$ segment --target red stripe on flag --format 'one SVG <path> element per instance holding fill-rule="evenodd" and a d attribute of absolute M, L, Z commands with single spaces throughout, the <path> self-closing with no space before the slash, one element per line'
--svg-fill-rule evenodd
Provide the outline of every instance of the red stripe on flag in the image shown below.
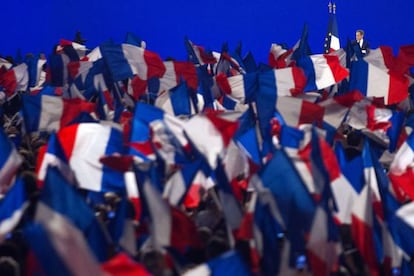
<path fill-rule="evenodd" d="M 63 110 L 61 120 L 61 127 L 67 125 L 79 115 L 83 112 L 91 113 L 95 111 L 96 109 L 96 104 L 91 102 L 87 102 L 78 98 L 74 98 L 76 99 L 64 99 L 63 102 Z"/>
<path fill-rule="evenodd" d="M 299 120 L 299 124 L 309 124 L 316 123 L 319 127 L 322 123 L 324 114 L 324 108 L 316 104 L 310 103 L 312 102 L 302 101 L 301 110 Z"/>
<path fill-rule="evenodd" d="M 378 275 L 378 264 L 376 259 L 375 246 L 373 238 L 373 229 L 363 221 L 356 216 L 352 215 L 352 236 L 356 246 L 366 263 L 369 268 L 371 275 Z"/>
<path fill-rule="evenodd" d="M 292 73 L 295 85 L 295 88 L 291 89 L 291 92 L 292 96 L 296 96 L 298 94 L 302 93 L 306 85 L 307 81 L 306 75 L 305 74 L 302 68 L 295 66 L 293 66 L 292 69 Z"/>
<path fill-rule="evenodd" d="M 408 79 L 404 76 L 396 73 L 390 72 L 389 71 L 390 82 L 389 86 L 388 99 L 387 105 L 398 103 L 404 100 L 408 97 L 408 91 L 409 83 Z"/>
<path fill-rule="evenodd" d="M 57 133 L 58 139 L 61 145 L 64 152 L 66 158 L 69 160 L 71 155 L 74 148 L 74 145 L 76 141 L 76 136 L 78 129 L 79 124 L 75 124 L 64 128 L 62 129 Z"/>
<path fill-rule="evenodd" d="M 227 76 L 223 73 L 219 73 L 216 77 L 216 82 L 219 87 L 222 91 L 228 95 L 230 95 L 232 90 L 227 78 Z"/>
<path fill-rule="evenodd" d="M 147 50 L 144 50 L 144 59 L 146 64 L 148 68 L 147 75 L 147 79 L 149 79 L 154 77 L 161 78 L 164 74 L 166 70 L 165 66 L 162 60 L 158 54 Z"/>
<path fill-rule="evenodd" d="M 326 59 L 327 63 L 331 70 L 334 77 L 336 83 L 338 83 L 344 79 L 349 76 L 349 71 L 345 68 L 341 66 L 338 56 L 334 55 L 324 55 L 325 59 Z"/>

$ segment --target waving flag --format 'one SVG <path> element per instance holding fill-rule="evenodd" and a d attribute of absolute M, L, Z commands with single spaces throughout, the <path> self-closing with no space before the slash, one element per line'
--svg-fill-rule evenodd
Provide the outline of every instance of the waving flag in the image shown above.
<path fill-rule="evenodd" d="M 297 66 L 301 67 L 304 71 L 307 78 L 307 83 L 304 89 L 305 92 L 309 92 L 327 88 L 340 82 L 349 76 L 349 73 L 347 69 L 341 65 L 339 58 L 336 55 L 320 54 L 317 55 L 303 56 L 297 60 Z"/>
<path fill-rule="evenodd" d="M 8 189 L 12 183 L 12 181 L 16 174 L 20 166 L 23 162 L 22 158 L 16 149 L 13 143 L 9 140 L 7 136 L 1 128 L 0 130 L 0 149 L 1 147 L 0 156 L 0 193 L 5 193 Z"/>
<path fill-rule="evenodd" d="M 384 98 L 384 105 L 396 104 L 402 101 L 408 97 L 408 79 L 404 76 L 392 72 L 388 72 L 370 63 L 368 63 L 364 60 L 360 60 L 356 61 L 353 61 L 351 67 L 349 89 L 350 91 L 357 90 L 361 92 L 365 97 Z"/>
<path fill-rule="evenodd" d="M 316 209 L 315 203 L 298 174 L 290 159 L 282 149 L 276 149 L 272 158 L 261 170 L 258 175 L 263 186 L 271 191 L 275 199 L 282 216 L 284 225 L 286 226 L 287 234 L 287 238 L 291 245 L 289 255 L 289 263 L 291 267 L 294 267 L 297 255 L 305 255 L 305 233 L 309 233 Z"/>
<path fill-rule="evenodd" d="M 196 45 L 186 37 L 185 40 L 185 44 L 188 55 L 188 60 L 196 64 L 202 65 L 207 64 L 213 64 L 217 63 L 217 60 L 212 53 L 207 52 L 202 46 Z"/>
<path fill-rule="evenodd" d="M 334 3 L 329 2 L 329 18 L 327 35 L 326 35 L 324 47 L 324 51 L 326 54 L 341 49 L 340 44 L 338 28 L 336 16 L 336 4 Z"/>
<path fill-rule="evenodd" d="M 83 58 L 88 50 L 85 45 L 81 44 L 77 42 L 70 41 L 65 39 L 60 39 L 59 44 L 56 49 L 56 53 L 65 53 L 72 60 L 79 60 Z"/>
<path fill-rule="evenodd" d="M 46 226 L 41 224 L 28 224 L 25 228 L 23 233 L 27 239 L 28 244 L 30 248 L 34 253 L 36 259 L 40 264 L 42 273 L 46 273 L 49 275 L 95 275 L 104 275 L 98 263 L 90 251 L 84 239 L 78 229 L 72 225 L 62 217 L 55 214 L 50 210 L 40 205 L 38 210 L 46 216 L 50 216 L 47 218 L 56 225 L 50 224 Z M 45 216 L 43 219 L 46 220 Z"/>
<path fill-rule="evenodd" d="M 194 102 L 194 97 L 195 93 L 189 89 L 185 82 L 184 82 L 179 85 L 171 89 L 172 90 L 162 92 L 155 100 L 154 105 L 162 109 L 169 114 L 176 116 L 189 116 L 198 113 L 199 108 Z"/>
<path fill-rule="evenodd" d="M 279 245 L 282 241 L 284 236 L 284 226 L 274 198 L 268 189 L 261 187 L 255 187 L 255 191 L 253 192 L 250 201 L 249 199 L 247 210 L 242 220 L 239 232 L 237 234 L 238 239 L 249 241 L 251 266 L 253 272 L 261 271 L 265 275 L 276 275 L 280 273 L 279 269 L 281 258 L 281 249 Z"/>
<path fill-rule="evenodd" d="M 191 118 L 190 120 L 185 123 L 184 130 L 194 146 L 200 153 L 204 155 L 211 168 L 216 168 L 217 164 L 217 158 L 223 154 L 238 127 L 238 122 L 221 118 L 218 114 L 212 113 L 208 113 L 203 115 L 200 114 Z"/>
<path fill-rule="evenodd" d="M 389 171 L 389 176 L 391 180 L 393 185 L 397 192 L 402 193 L 412 199 L 414 199 L 414 189 L 412 183 L 414 178 L 414 174 L 412 166 L 414 159 L 414 132 L 411 132 L 407 138 L 397 151 L 391 163 Z"/>
<path fill-rule="evenodd" d="M 105 61 L 114 80 L 115 81 L 119 81 L 127 79 L 137 74 L 143 81 L 155 77 L 162 77 L 166 69 L 159 55 L 146 49 L 129 44 L 116 45 L 107 43 L 100 46 L 100 50 Z"/>
<path fill-rule="evenodd" d="M 167 199 L 169 203 L 173 206 L 179 206 L 184 200 L 186 195 L 189 191 L 196 175 L 199 170 L 201 165 L 201 161 L 195 161 L 195 162 L 184 164 L 182 164 L 178 170 L 166 180 L 163 192 L 163 197 Z"/>
<path fill-rule="evenodd" d="M 164 74 L 160 79 L 160 92 L 165 90 L 169 90 L 177 86 L 183 81 L 187 82 L 188 87 L 195 91 L 198 87 L 198 80 L 196 68 L 194 64 L 190 62 L 170 61 L 165 61 L 164 63 L 166 70 Z"/>
<path fill-rule="evenodd" d="M 156 152 L 160 154 L 166 163 L 175 164 L 175 153 L 183 148 L 189 148 L 189 143 L 188 139 L 184 134 L 184 124 L 185 122 L 176 117 L 165 112 L 160 108 L 147 104 L 141 103 L 137 103 L 135 107 L 129 145 L 131 154 L 133 154 L 144 158 L 148 158 Z"/>
<path fill-rule="evenodd" d="M 224 93 L 239 101 L 241 104 L 247 103 L 252 101 L 255 96 L 257 88 L 258 82 L 256 73 L 249 73 L 247 74 L 241 74 L 229 77 L 224 74 L 220 74 L 216 76 L 216 80 L 217 84 Z"/>
<path fill-rule="evenodd" d="M 59 235 L 68 235 L 66 231 L 73 233 L 77 242 L 82 242 L 87 241 L 87 246 L 78 254 L 87 254 L 93 251 L 94 257 L 83 255 L 84 259 L 77 262 L 84 261 L 94 262 L 95 258 L 100 261 L 105 261 L 109 258 L 108 250 L 110 243 L 103 228 L 92 210 L 71 184 L 69 184 L 56 168 L 49 167 L 46 175 L 45 184 L 42 190 L 38 207 L 35 216 L 35 222 L 41 223 L 48 231 L 54 232 L 53 238 L 59 238 Z M 78 257 L 83 258 L 76 254 L 72 253 L 70 257 Z M 59 227 L 55 225 L 67 225 L 63 228 Z M 85 240 L 75 236 L 82 235 Z M 76 243 L 72 246 L 83 246 L 80 244 Z M 68 248 L 74 249 L 70 245 Z"/>
<path fill-rule="evenodd" d="M 363 98 L 362 94 L 356 91 L 351 93 L 347 93 L 343 95 L 339 95 L 329 98 L 318 103 L 318 105 L 322 106 L 325 110 L 323 118 L 323 121 L 334 127 L 336 129 L 338 129 L 342 123 L 343 123 L 351 108 L 355 103 L 362 100 Z"/>
<path fill-rule="evenodd" d="M 370 146 L 366 139 L 362 154 L 364 181 L 362 188 L 353 204 L 352 213 L 352 221 L 351 225 L 352 229 L 352 236 L 356 246 L 372 274 L 378 273 L 378 257 L 375 249 L 374 230 L 374 211 L 378 210 L 375 206 L 380 202 L 381 198 L 380 198 L 378 185 L 372 161 Z"/>
<path fill-rule="evenodd" d="M 22 63 L 10 69 L 5 73 L 0 75 L 0 86 L 3 86 L 5 90 L 6 94 L 7 97 L 11 97 L 18 91 L 26 91 L 28 87 L 29 83 L 29 79 L 28 66 L 24 63 Z"/>
<path fill-rule="evenodd" d="M 323 121 L 324 111 L 323 107 L 313 103 L 298 98 L 290 97 L 279 97 L 277 101 L 276 108 L 280 113 L 287 124 L 291 126 L 297 126 L 301 124 L 310 124 L 314 123 L 319 124 Z"/>
<path fill-rule="evenodd" d="M 268 61 L 269 65 L 273 68 L 285 68 L 292 65 L 293 64 L 290 64 L 291 60 L 290 59 L 294 50 L 295 49 L 290 49 L 288 50 L 283 47 L 283 45 L 278 45 L 280 44 L 273 43 L 271 46 L 270 53 L 269 51 Z"/>
<path fill-rule="evenodd" d="M 96 191 L 122 191 L 125 189 L 124 176 L 122 172 L 116 171 L 106 166 L 99 161 L 102 157 L 111 155 L 116 153 L 121 154 L 125 153 L 125 149 L 123 145 L 123 139 L 121 131 L 108 125 L 102 125 L 98 123 L 79 123 L 62 128 L 57 134 L 57 141 L 62 149 L 64 158 L 67 162 L 75 174 L 79 187 L 87 190 Z M 47 162 L 47 159 L 42 162 Z"/>
<path fill-rule="evenodd" d="M 40 131 L 49 131 L 47 132 L 55 131 L 68 124 L 83 112 L 92 113 L 96 110 L 95 104 L 83 100 L 78 98 L 72 99 L 64 99 L 60 96 L 56 94 L 56 90 L 51 87 L 45 87 L 37 95 L 23 95 L 22 102 L 23 100 L 23 107 L 22 109 L 25 122 L 26 131 L 30 133 Z"/>
<path fill-rule="evenodd" d="M 259 73 L 259 85 L 261 90 L 265 89 L 273 92 L 274 93 L 279 96 L 295 96 L 303 92 L 306 84 L 306 77 L 302 69 L 294 66 L 293 67 L 278 69 L 271 70 Z"/>
<path fill-rule="evenodd" d="M 42 86 L 45 80 L 46 74 L 46 73 L 43 69 L 43 68 L 46 63 L 46 58 L 42 55 L 38 56 L 31 56 L 27 58 L 26 58 L 25 62 L 28 66 L 29 82 L 29 86 L 33 89 L 35 89 Z"/>
<path fill-rule="evenodd" d="M 158 250 L 170 248 L 176 249 L 179 253 L 183 254 L 192 247 L 197 249 L 201 244 L 196 232 L 196 227 L 194 223 L 187 215 L 177 208 L 170 206 L 168 202 L 163 199 L 162 196 L 150 179 L 148 172 L 138 171 L 140 170 L 136 168 L 137 180 L 140 196 L 142 200 L 144 212 L 142 221 L 149 219 L 151 235 L 152 246 Z"/>

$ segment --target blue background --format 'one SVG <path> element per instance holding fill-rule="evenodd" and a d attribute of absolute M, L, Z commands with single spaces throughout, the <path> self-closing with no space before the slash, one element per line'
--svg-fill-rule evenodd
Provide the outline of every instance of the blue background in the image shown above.
<path fill-rule="evenodd" d="M 176 0 L 172 1 L 158 0 L 143 1 L 133 0 L 46 0 L 42 1 L 24 0 L 11 0 L 0 3 L 2 22 L 0 41 L 0 56 L 15 55 L 18 49 L 24 54 L 29 52 L 34 53 L 50 53 L 53 47 L 62 38 L 72 40 L 77 30 L 81 31 L 88 48 L 93 48 L 109 39 L 119 42 L 123 41 L 127 32 L 132 32 L 147 42 L 147 48 L 160 54 L 162 58 L 171 57 L 181 60 L 185 59 L 184 37 L 187 35 L 194 43 L 219 52 L 223 43 L 227 41 L 232 51 L 240 40 L 243 46 L 243 55 L 250 49 L 257 61 L 266 62 L 271 43 L 286 43 L 291 48 L 300 37 L 304 23 L 309 25 L 309 42 L 313 53 L 321 53 L 328 22 L 328 1 L 324 0 L 272 0 L 224 0 L 196 1 Z M 345 45 L 347 38 L 354 39 L 356 29 L 361 28 L 366 31 L 366 38 L 373 48 L 383 45 L 393 46 L 395 53 L 400 45 L 414 44 L 414 0 L 388 0 L 365 1 L 351 0 L 336 0 L 337 16 L 341 46 Z"/>

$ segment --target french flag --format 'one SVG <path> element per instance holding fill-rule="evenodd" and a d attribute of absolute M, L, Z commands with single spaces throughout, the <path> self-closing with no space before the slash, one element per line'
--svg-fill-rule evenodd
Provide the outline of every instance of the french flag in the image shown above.
<path fill-rule="evenodd" d="M 45 81 L 46 73 L 43 69 L 43 68 L 46 63 L 47 62 L 45 56 L 33 57 L 26 58 L 25 62 L 28 66 L 29 80 L 29 86 L 32 90 L 37 89 L 42 86 Z"/>
<path fill-rule="evenodd" d="M 412 182 L 414 178 L 414 174 L 412 166 L 414 159 L 414 132 L 411 132 L 405 141 L 399 148 L 396 153 L 390 165 L 389 174 L 390 179 L 395 190 L 401 194 L 405 195 L 414 200 L 414 190 L 412 186 Z"/>
<path fill-rule="evenodd" d="M 338 129 L 342 123 L 343 123 L 351 108 L 355 103 L 363 99 L 363 95 L 356 91 L 354 92 L 347 93 L 343 95 L 338 95 L 319 102 L 318 101 L 318 105 L 324 108 L 324 112 L 323 121 L 334 127 L 336 129 Z"/>
<path fill-rule="evenodd" d="M 241 139 L 247 143 L 243 144 L 247 147 L 242 146 L 241 140 L 239 136 L 238 143 L 232 139 L 227 149 L 226 153 L 223 159 L 223 163 L 227 178 L 231 184 L 233 191 L 239 191 L 245 187 L 241 187 L 246 179 L 250 176 L 250 171 L 253 171 L 253 164 L 249 161 L 256 162 L 250 157 L 252 157 L 249 153 L 249 143 L 247 140 L 250 139 L 246 136 L 245 140 Z M 241 195 L 235 192 L 237 198 L 240 198 Z M 250 142 L 254 143 L 253 141 Z"/>
<path fill-rule="evenodd" d="M 134 75 L 138 75 L 140 79 L 145 80 L 155 77 L 160 78 L 164 75 L 166 69 L 163 62 L 158 54 L 142 48 L 129 44 L 116 45 L 107 43 L 100 46 L 100 50 L 105 61 L 114 80 L 115 81 L 121 81 L 129 78 Z"/>
<path fill-rule="evenodd" d="M 47 273 L 69 275 L 75 274 L 84 275 L 91 273 L 101 274 L 101 270 L 97 261 L 106 261 L 108 257 L 106 250 L 109 245 L 102 228 L 93 212 L 85 202 L 66 181 L 60 174 L 56 168 L 49 168 L 36 210 L 33 223 L 26 226 L 24 231 L 29 243 L 42 267 Z M 72 207 L 76 205 L 76 210 Z"/>
<path fill-rule="evenodd" d="M 290 67 L 288 68 L 276 69 L 260 72 L 258 77 L 259 79 L 259 90 L 268 90 L 267 94 L 268 93 L 273 93 L 279 96 L 295 96 L 301 93 L 303 93 L 307 80 L 303 70 L 298 67 Z"/>
<path fill-rule="evenodd" d="M 154 105 L 164 110 L 165 112 L 174 116 L 189 116 L 198 113 L 200 108 L 195 102 L 194 97 L 196 94 L 191 90 L 189 88 L 185 82 L 184 82 L 170 90 L 162 92 L 163 93 L 159 94 L 154 103 Z"/>
<path fill-rule="evenodd" d="M 271 46 L 268 58 L 268 62 L 271 67 L 274 68 L 284 68 L 288 67 L 292 65 L 290 59 L 293 53 L 294 49 L 290 49 L 288 50 L 284 48 L 282 47 L 284 46 L 274 43 Z"/>
<path fill-rule="evenodd" d="M 24 162 L 21 156 L 16 149 L 13 143 L 9 139 L 5 133 L 3 129 L 0 129 L 0 148 L 2 149 L 0 153 L 0 193 L 2 194 L 6 193 L 12 183 L 15 176 L 20 166 Z"/>
<path fill-rule="evenodd" d="M 71 61 L 71 60 L 67 55 L 63 53 L 59 54 L 55 53 L 52 53 L 48 58 L 47 76 L 46 77 L 49 82 L 50 80 L 50 84 L 57 87 L 62 87 L 69 83 L 70 77 L 69 72 L 68 65 Z M 75 59 L 74 61 L 78 60 L 79 59 Z"/>
<path fill-rule="evenodd" d="M 240 74 L 238 75 L 228 77 L 222 73 L 217 75 L 216 75 L 215 79 L 217 84 L 221 90 L 227 95 L 229 95 L 240 103 L 244 104 L 252 101 L 255 96 L 258 84 L 257 73 Z"/>
<path fill-rule="evenodd" d="M 39 203 L 39 211 L 45 216 L 49 216 L 49 220 L 55 224 L 55 226 L 51 225 L 35 224 L 27 224 L 24 229 L 24 234 L 27 239 L 28 244 L 33 253 L 38 266 L 40 266 L 39 270 L 48 275 L 104 275 L 99 264 L 90 251 L 81 233 L 72 225 L 61 216 L 57 215 L 51 210 Z"/>
<path fill-rule="evenodd" d="M 6 94 L 8 98 L 12 97 L 17 91 L 26 91 L 29 85 L 29 76 L 28 67 L 26 63 L 23 63 L 11 68 L 5 73 L 0 75 L 0 86 L 4 87 Z"/>
<path fill-rule="evenodd" d="M 321 54 L 316 55 L 302 56 L 297 62 L 297 66 L 301 67 L 304 71 L 307 79 L 307 84 L 303 91 L 308 92 L 315 91 L 327 88 L 340 82 L 349 76 L 349 70 L 342 66 L 339 59 L 337 55 Z"/>
<path fill-rule="evenodd" d="M 338 26 L 336 16 L 336 7 L 335 3 L 332 11 L 332 5 L 330 2 L 329 7 L 329 19 L 327 35 L 325 39 L 325 46 L 324 44 L 325 49 L 325 53 L 328 53 L 333 52 L 340 49 L 340 44 Z"/>
<path fill-rule="evenodd" d="M 52 87 L 47 86 L 37 94 L 33 95 L 23 95 L 22 99 L 23 103 L 22 111 L 25 122 L 26 131 L 30 132 L 45 131 L 55 131 L 68 124 L 83 112 L 91 113 L 95 112 L 96 108 L 94 103 L 88 102 L 78 98 L 72 99 L 64 99 L 60 96 L 55 94 L 58 92 Z"/>
<path fill-rule="evenodd" d="M 297 126 L 303 124 L 310 124 L 315 123 L 320 125 L 322 123 L 324 116 L 324 108 L 321 106 L 299 98 L 291 97 L 285 96 L 287 97 L 278 97 L 276 105 L 276 109 L 280 112 L 287 125 L 293 126 Z"/>
<path fill-rule="evenodd" d="M 305 186 L 291 160 L 284 150 L 276 149 L 273 153 L 272 157 L 260 171 L 258 174 L 264 187 L 269 189 L 275 198 L 282 217 L 284 225 L 286 225 L 287 237 L 291 245 L 289 252 L 289 263 L 292 268 L 296 260 L 297 256 L 305 254 L 306 249 L 305 234 L 310 231 L 316 209 L 315 202 Z"/>
<path fill-rule="evenodd" d="M 87 49 L 85 45 L 79 43 L 64 39 L 60 39 L 59 44 L 56 49 L 57 54 L 58 53 L 62 53 L 63 52 L 68 55 L 73 55 L 72 60 L 76 58 L 77 56 L 77 59 L 81 59 L 85 56 L 88 49 Z"/>
<path fill-rule="evenodd" d="M 185 122 L 165 112 L 160 108 L 144 103 L 138 102 L 135 107 L 130 137 L 129 139 L 131 152 L 137 152 L 133 149 L 143 143 L 147 144 L 146 148 L 138 147 L 146 150 L 142 153 L 152 154 L 156 150 L 161 153 L 164 149 L 168 151 L 168 147 L 165 146 L 172 144 L 175 149 L 185 148 L 189 147 L 189 142 L 187 137 L 185 137 L 184 130 L 184 126 Z M 172 163 L 176 163 L 173 160 L 175 155 L 174 152 L 171 160 Z M 163 142 L 158 144 L 157 141 Z M 168 137 L 166 139 L 162 137 Z M 153 149 L 150 152 L 149 149 Z"/>
<path fill-rule="evenodd" d="M 356 246 L 367 265 L 371 273 L 375 274 L 378 273 L 378 257 L 375 249 L 374 230 L 374 212 L 383 217 L 380 210 L 381 202 L 381 198 L 379 193 L 379 189 L 374 168 L 372 163 L 371 150 L 369 142 L 365 141 L 362 154 L 364 181 L 362 188 L 353 204 L 352 213 L 352 222 L 351 226 L 352 230 L 352 236 Z"/>
<path fill-rule="evenodd" d="M 125 187 L 123 172 L 116 171 L 106 166 L 100 161 L 101 157 L 117 154 L 124 154 L 125 150 L 123 143 L 123 136 L 122 131 L 108 125 L 104 125 L 97 123 L 78 123 L 63 128 L 56 133 L 58 142 L 62 148 L 65 159 L 75 174 L 79 187 L 83 189 L 100 192 L 101 191 L 123 191 Z"/>
<path fill-rule="evenodd" d="M 357 199 L 360 192 L 364 184 L 364 177 L 362 167 L 362 159 L 361 155 L 355 157 L 351 159 L 347 158 L 344 146 L 339 143 L 335 145 L 335 153 L 340 169 L 341 173 L 344 177 L 346 182 L 342 183 L 337 183 L 340 185 L 332 185 L 331 188 L 337 205 L 337 209 L 335 214 L 335 218 L 339 224 L 351 224 L 352 218 L 352 207 L 354 203 Z"/>
<path fill-rule="evenodd" d="M 169 90 L 175 87 L 183 81 L 187 83 L 188 87 L 195 91 L 198 87 L 198 78 L 196 68 L 194 64 L 190 62 L 180 61 L 165 61 L 164 63 L 166 70 L 164 74 L 160 79 L 160 92 L 165 90 Z"/>
<path fill-rule="evenodd" d="M 244 216 L 236 238 L 248 241 L 250 246 L 250 254 L 251 268 L 253 272 L 261 272 L 265 275 L 278 275 L 280 267 L 281 249 L 278 245 L 283 239 L 284 227 L 280 213 L 274 198 L 269 190 L 263 188 L 258 177 L 254 176 L 252 180 L 255 189 L 248 203 L 248 208 Z"/>
<path fill-rule="evenodd" d="M 166 181 L 164 185 L 164 188 L 162 196 L 167 199 L 169 203 L 173 206 L 178 206 L 183 203 L 186 196 L 190 189 L 194 179 L 198 172 L 200 171 L 201 161 L 196 161 L 185 164 L 179 165 L 179 169 L 172 174 Z"/>
<path fill-rule="evenodd" d="M 205 114 L 199 114 L 193 117 L 184 124 L 184 131 L 195 147 L 206 159 L 211 168 L 216 169 L 218 157 L 222 155 L 236 132 L 240 123 L 223 118 L 217 113 L 207 113 Z"/>
<path fill-rule="evenodd" d="M 330 213 L 327 207 L 319 206 L 316 210 L 309 236 L 309 240 L 307 242 L 307 252 L 309 257 L 309 261 L 313 275 L 330 275 L 330 273 L 338 271 L 338 262 L 341 249 L 339 242 L 338 229 L 334 224 Z"/>
<path fill-rule="evenodd" d="M 233 235 L 240 227 L 243 215 L 242 210 L 240 203 L 236 198 L 230 183 L 228 179 L 222 163 L 219 161 L 215 171 L 216 181 L 218 189 L 218 193 L 220 200 L 224 216 L 229 233 L 229 238 L 231 247 L 235 246 L 234 245 L 234 239 Z"/>
<path fill-rule="evenodd" d="M 207 64 L 213 64 L 217 63 L 217 58 L 212 54 L 207 52 L 202 46 L 196 45 L 191 41 L 187 38 L 185 38 L 185 43 L 188 55 L 188 60 L 196 64 L 202 65 Z"/>
<path fill-rule="evenodd" d="M 403 205 L 396 209 L 391 218 L 390 223 L 393 230 L 393 236 L 396 242 L 405 253 L 410 256 L 414 253 L 414 240 L 413 236 L 414 230 L 414 202 L 411 201 Z"/>
<path fill-rule="evenodd" d="M 385 105 L 397 104 L 408 97 L 408 85 L 409 83 L 408 79 L 400 74 L 385 70 L 362 59 L 352 62 L 351 67 L 349 85 L 349 91 L 358 90 L 366 97 L 383 98 Z"/>
<path fill-rule="evenodd" d="M 196 227 L 194 223 L 187 215 L 177 208 L 171 206 L 168 202 L 163 199 L 160 193 L 152 182 L 147 171 L 140 171 L 136 168 L 135 172 L 137 176 L 137 181 L 143 205 L 143 215 L 148 216 L 151 226 L 151 236 L 152 246 L 156 249 L 161 250 L 169 248 L 173 248 L 183 255 L 189 248 L 199 248 L 201 243 L 196 232 Z"/>

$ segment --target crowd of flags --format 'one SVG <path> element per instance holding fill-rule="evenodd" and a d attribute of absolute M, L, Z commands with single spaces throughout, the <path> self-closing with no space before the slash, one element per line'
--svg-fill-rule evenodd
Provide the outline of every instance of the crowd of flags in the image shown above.
<path fill-rule="evenodd" d="M 344 257 L 349 250 L 358 252 L 365 270 L 372 275 L 412 275 L 412 257 L 414 253 L 414 172 L 414 135 L 412 86 L 414 78 L 410 70 L 414 63 L 414 45 L 402 45 L 397 56 L 390 47 L 380 46 L 364 57 L 360 49 L 349 42 L 340 47 L 335 4 L 330 4 L 329 25 L 323 53 L 312 53 L 307 41 L 308 31 L 306 24 L 297 43 L 291 49 L 277 44 L 270 45 L 268 63 L 257 63 L 252 52 L 243 53 L 241 44 L 232 52 L 226 43 L 220 51 L 211 51 L 185 37 L 183 48 L 189 56 L 187 60 L 164 60 L 140 39 L 129 33 L 123 43 L 106 42 L 91 49 L 77 42 L 61 40 L 50 55 L 29 55 L 19 63 L 0 58 L 0 108 L 4 125 L 0 132 L 0 239 L 5 242 L 17 230 L 21 231 L 30 249 L 29 273 L 44 273 L 48 275 L 100 275 L 105 272 L 115 275 L 150 275 L 145 267 L 133 259 L 142 248 L 150 247 L 164 254 L 175 272 L 185 275 L 291 275 L 300 270 L 313 275 L 331 275 L 347 265 Z M 203 246 L 198 236 L 196 224 L 184 210 L 198 210 L 205 199 L 202 191 L 211 193 L 224 218 L 229 249 L 221 255 L 189 266 L 188 253 Z M 23 175 L 22 137 L 42 136 L 45 142 L 36 151 L 35 175 L 37 195 L 27 194 Z M 119 199 L 105 224 L 94 212 L 94 207 L 104 202 L 107 195 L 113 193 Z M 12 122 L 7 121 L 12 116 L 20 118 L 20 130 L 11 136 Z M 9 114 L 5 106 L 16 101 L 19 108 L 17 114 Z M 242 255 L 238 248 L 239 243 L 248 243 L 248 254 Z M 342 229 L 349 229 L 352 241 L 344 242 Z M 350 145 L 346 139 L 352 135 L 359 137 L 357 145 Z M 355 147 L 356 153 L 350 158 L 348 148 Z M 133 216 L 126 210 L 133 205 Z"/>

